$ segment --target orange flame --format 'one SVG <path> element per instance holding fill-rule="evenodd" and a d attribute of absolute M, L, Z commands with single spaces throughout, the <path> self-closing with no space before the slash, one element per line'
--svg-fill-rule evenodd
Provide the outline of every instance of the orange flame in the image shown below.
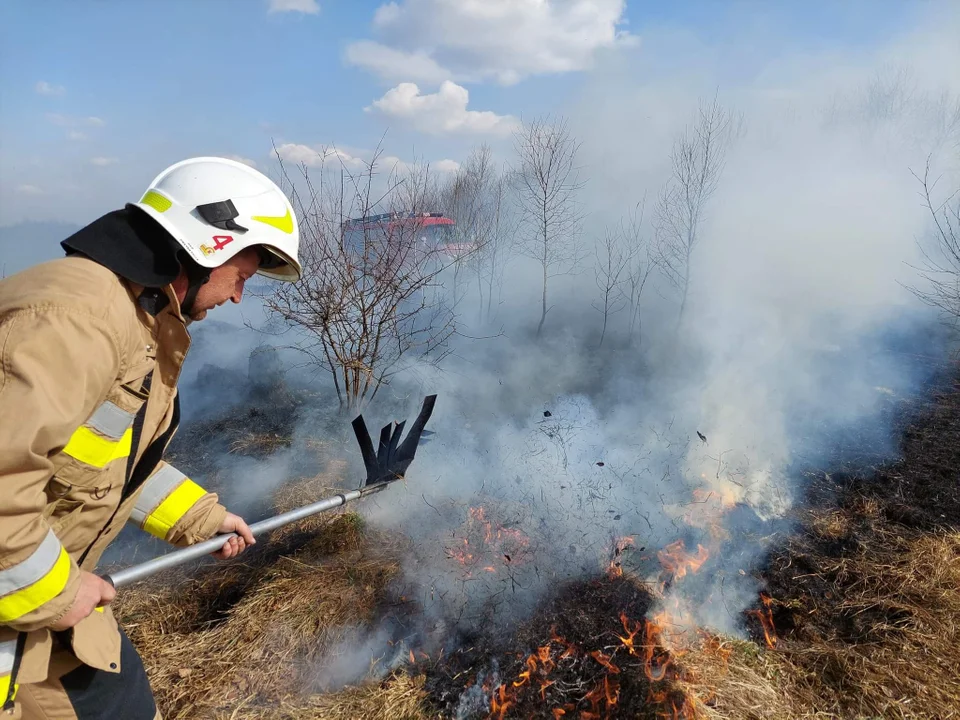
<path fill-rule="evenodd" d="M 591 703 L 591 710 L 589 713 L 585 711 L 581 712 L 581 718 L 589 717 L 599 719 L 600 717 L 599 710 L 600 704 L 604 698 L 604 691 L 603 684 L 600 683 L 583 698 Z"/>
<path fill-rule="evenodd" d="M 561 659 L 572 656 L 575 652 L 575 648 L 558 635 L 554 626 L 551 630 L 551 640 L 526 657 L 523 669 L 514 681 L 500 685 L 491 697 L 491 717 L 501 717 L 512 707 L 516 707 L 516 694 L 519 688 L 534 685 L 533 680 L 537 680 L 541 700 L 546 701 L 546 690 L 557 682 L 546 678 Z M 560 656 L 555 661 L 553 652 L 565 648 Z M 554 642 L 560 646 L 555 649 Z M 558 717 L 555 712 L 554 717 Z"/>
<path fill-rule="evenodd" d="M 619 682 L 615 679 L 611 681 L 609 676 L 604 676 L 604 691 L 608 708 L 617 704 L 619 697 Z"/>
<path fill-rule="evenodd" d="M 665 690 L 655 691 L 650 686 L 647 699 L 647 704 L 661 704 L 666 701 L 668 694 Z"/>
<path fill-rule="evenodd" d="M 668 545 L 656 554 L 665 572 L 671 574 L 675 580 L 682 578 L 689 572 L 696 573 L 709 558 L 709 550 L 698 543 L 698 551 L 695 556 L 686 551 L 684 541 L 680 539 Z"/>
<path fill-rule="evenodd" d="M 542 700 L 546 700 L 546 690 L 552 685 L 557 681 L 549 680 L 545 680 L 541 682 L 540 694 Z"/>
<path fill-rule="evenodd" d="M 662 630 L 659 624 L 648 619 L 646 623 L 646 634 L 644 648 L 644 671 L 649 680 L 655 682 L 664 680 L 671 661 L 670 657 L 655 659 L 656 648 L 662 639 L 661 635 Z"/>
<path fill-rule="evenodd" d="M 616 674 L 620 672 L 620 668 L 615 665 L 610 661 L 610 657 L 598 650 L 597 650 L 590 653 L 591 656 L 600 664 L 610 672 Z"/>
<path fill-rule="evenodd" d="M 703 648 L 704 652 L 714 654 L 720 657 L 725 667 L 729 657 L 732 653 L 732 649 L 725 646 L 723 642 L 719 637 L 703 633 L 704 639 Z"/>
<path fill-rule="evenodd" d="M 621 636 L 617 636 L 631 655 L 636 656 L 637 654 L 634 644 L 634 638 L 641 628 L 641 623 L 636 622 L 632 631 L 629 627 L 631 622 L 625 613 L 621 613 L 620 618 L 622 624 L 627 635 L 626 637 Z"/>
<path fill-rule="evenodd" d="M 444 549 L 448 557 L 471 569 L 467 574 L 469 578 L 475 566 L 485 572 L 497 573 L 495 559 L 506 564 L 515 564 L 522 561 L 525 551 L 529 545 L 530 539 L 520 531 L 516 529 L 497 526 L 488 518 L 486 509 L 482 506 L 468 508 L 468 515 L 463 531 L 466 536 L 458 540 L 455 547 Z"/>
<path fill-rule="evenodd" d="M 766 643 L 769 648 L 775 648 L 778 641 L 771 608 L 773 600 L 770 596 L 765 593 L 761 592 L 760 597 L 763 607 L 756 610 L 748 610 L 747 613 L 756 616 L 759 620 L 762 627 Z"/>
<path fill-rule="evenodd" d="M 503 720 L 508 710 L 512 707 L 513 703 L 508 700 L 506 696 L 506 686 L 501 684 L 491 698 L 491 713 L 497 713 L 499 720 Z"/>

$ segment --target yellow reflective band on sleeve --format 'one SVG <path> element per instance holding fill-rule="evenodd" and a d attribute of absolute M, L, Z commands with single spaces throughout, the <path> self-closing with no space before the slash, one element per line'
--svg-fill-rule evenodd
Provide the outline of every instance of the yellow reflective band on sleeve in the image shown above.
<path fill-rule="evenodd" d="M 62 592 L 68 582 L 71 566 L 70 556 L 61 546 L 58 558 L 51 569 L 37 581 L 0 599 L 0 623 L 9 623 L 33 611 L 54 598 Z"/>
<path fill-rule="evenodd" d="M 85 427 L 80 427 L 71 437 L 64 449 L 66 454 L 84 463 L 97 468 L 102 468 L 112 461 L 118 459 L 130 456 L 132 441 L 132 428 L 127 429 L 119 440 L 115 441 L 103 437 Z"/>
<path fill-rule="evenodd" d="M 164 540 L 170 530 L 197 501 L 207 493 L 204 489 L 189 479 L 185 479 L 145 520 L 143 529 L 149 533 Z"/>
<path fill-rule="evenodd" d="M 17 683 L 13 685 L 12 692 L 8 698 L 11 676 L 16 659 L 17 640 L 9 640 L 11 641 L 0 642 L 0 708 L 8 702 L 14 700 L 18 689 Z"/>
<path fill-rule="evenodd" d="M 0 706 L 6 702 L 15 700 L 19 685 L 14 683 L 12 690 L 8 698 L 8 693 L 10 690 L 10 682 L 11 676 L 9 674 L 0 676 Z"/>

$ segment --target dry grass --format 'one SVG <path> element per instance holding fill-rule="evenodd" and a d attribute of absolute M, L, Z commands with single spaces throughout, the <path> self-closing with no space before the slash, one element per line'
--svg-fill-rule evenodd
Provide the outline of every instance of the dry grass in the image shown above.
<path fill-rule="evenodd" d="M 313 517 L 276 534 L 236 561 L 204 568 L 191 577 L 173 571 L 122 592 L 116 604 L 118 616 L 144 659 L 161 710 L 167 720 L 205 718 L 418 718 L 422 681 L 399 674 L 384 682 L 322 696 L 324 670 L 337 659 L 336 649 L 352 629 L 372 622 L 391 582 L 399 571 L 403 540 L 368 531 L 359 515 L 351 512 Z M 316 499 L 321 488 L 331 485 L 331 476 L 326 474 L 288 486 L 276 499 L 278 512 Z"/>
<path fill-rule="evenodd" d="M 243 718 L 247 720 L 423 720 L 430 720 L 431 716 L 425 713 L 422 702 L 424 696 L 422 676 L 415 678 L 405 674 L 398 674 L 381 684 L 369 684 L 362 687 L 349 688 L 337 693 L 279 700 L 273 707 L 245 707 L 241 704 L 231 712 L 221 711 L 215 716 L 218 720 L 231 720 Z"/>
<path fill-rule="evenodd" d="M 708 635 L 675 659 L 679 671 L 666 689 L 693 702 L 686 716 L 721 720 L 910 719 L 960 720 L 960 451 L 960 393 L 940 400 L 927 419 L 905 430 L 904 460 L 861 477 L 825 478 L 809 505 L 797 513 L 801 530 L 773 555 L 762 574 L 772 598 L 778 640 L 773 650 L 755 642 Z M 317 719 L 424 720 L 439 717 L 429 681 L 397 671 L 384 680 L 326 693 L 324 675 L 351 629 L 371 625 L 383 612 L 391 581 L 398 575 L 405 539 L 370 531 L 355 513 L 319 516 L 280 531 L 238 561 L 206 568 L 192 577 L 172 572 L 119 594 L 118 616 L 142 654 L 166 720 L 268 720 Z M 273 503 L 280 512 L 331 494 L 343 467 L 332 462 L 321 475 L 284 487 Z M 595 613 L 580 619 L 593 622 L 617 620 L 614 611 L 591 599 Z M 621 697 L 622 717 L 635 717 L 638 702 L 653 713 L 645 699 Z M 512 717 L 543 710 L 532 706 Z"/>
<path fill-rule="evenodd" d="M 683 688 L 708 704 L 702 706 L 705 718 L 957 718 L 960 712 L 960 534 L 909 535 L 878 528 L 876 542 L 847 559 L 821 558 L 816 571 L 834 589 L 823 594 L 781 598 L 780 616 L 795 615 L 795 626 L 773 651 L 749 642 L 714 639 L 684 656 L 682 662 L 694 679 Z"/>
<path fill-rule="evenodd" d="M 283 448 L 289 447 L 292 443 L 292 437 L 273 433 L 260 433 L 246 432 L 230 443 L 230 453 L 259 456 L 269 455 Z"/>
<path fill-rule="evenodd" d="M 342 491 L 339 482 L 345 471 L 346 463 L 341 460 L 331 460 L 326 463 L 323 471 L 314 477 L 306 478 L 284 485 L 275 492 L 272 504 L 276 513 L 283 513 L 333 495 Z M 320 532 L 326 527 L 329 520 L 329 513 L 324 513 L 303 520 L 297 523 L 279 529 L 271 535 L 271 542 L 285 543 L 290 537 L 305 533 L 312 534 L 320 533 L 316 539 L 329 534 Z M 352 517 L 359 519 L 358 514 Z"/>
<path fill-rule="evenodd" d="M 797 515 L 802 529 L 772 556 L 763 577 L 774 600 L 772 610 L 779 637 L 775 650 L 753 643 L 712 637 L 682 658 L 687 680 L 678 684 L 701 701 L 698 705 L 702 717 L 732 719 L 881 718 L 960 719 L 960 420 L 960 373 L 903 429 L 902 458 L 892 465 L 811 480 L 807 488 L 814 500 Z"/>

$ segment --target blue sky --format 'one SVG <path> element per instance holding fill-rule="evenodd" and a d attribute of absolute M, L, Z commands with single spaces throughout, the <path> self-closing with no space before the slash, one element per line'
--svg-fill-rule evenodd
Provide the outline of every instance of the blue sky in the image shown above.
<path fill-rule="evenodd" d="M 614 56 L 669 68 L 678 58 L 643 58 L 649 34 L 679 32 L 707 46 L 723 44 L 730 73 L 748 78 L 785 53 L 865 50 L 888 41 L 925 3 L 896 1 L 721 2 L 717 0 L 660 3 L 616 0 L 402 0 L 390 3 L 363 0 L 7 0 L 0 4 L 0 225 L 31 219 L 86 221 L 135 196 L 165 166 L 190 155 L 215 154 L 243 157 L 268 170 L 273 141 L 293 160 L 303 159 L 318 146 L 335 144 L 352 158 L 363 158 L 387 130 L 387 153 L 406 161 L 418 155 L 448 169 L 480 141 L 506 148 L 517 119 L 548 111 L 561 112 Z"/>

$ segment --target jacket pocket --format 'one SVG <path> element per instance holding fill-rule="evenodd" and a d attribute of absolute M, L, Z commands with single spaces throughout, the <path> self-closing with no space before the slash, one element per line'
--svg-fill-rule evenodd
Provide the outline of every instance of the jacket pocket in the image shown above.
<path fill-rule="evenodd" d="M 69 532 L 81 519 L 81 515 L 84 508 L 84 501 L 77 499 L 64 498 L 56 501 L 50 505 L 52 512 L 48 520 L 48 524 L 51 530 L 59 537 L 61 537 Z"/>
<path fill-rule="evenodd" d="M 20 663 L 17 681 L 20 685 L 41 682 L 47 679 L 51 654 L 53 645 L 53 638 L 51 632 L 45 628 L 25 633 L 26 641 Z"/>
<path fill-rule="evenodd" d="M 87 666 L 111 673 L 120 673 L 121 653 L 121 639 L 118 626 L 109 607 L 95 611 L 75 625 L 70 632 L 70 645 L 77 658 Z"/>

